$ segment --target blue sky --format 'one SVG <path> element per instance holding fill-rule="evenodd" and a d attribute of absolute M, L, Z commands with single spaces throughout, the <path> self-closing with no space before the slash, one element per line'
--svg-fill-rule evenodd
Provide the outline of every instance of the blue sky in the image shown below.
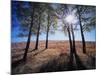
<path fill-rule="evenodd" d="M 12 10 L 13 14 L 12 15 L 12 23 L 11 28 L 12 26 L 11 33 L 11 42 L 26 42 L 27 41 L 27 37 L 18 37 L 18 34 L 21 32 L 19 28 L 20 28 L 20 23 L 17 18 L 16 15 L 16 11 L 14 10 Z M 69 40 L 68 36 L 67 36 L 61 31 L 55 31 L 55 34 L 50 34 L 49 32 L 49 40 Z M 89 32 L 84 32 L 85 40 L 88 41 L 96 41 L 96 29 L 95 28 Z M 81 41 L 81 34 L 79 29 L 78 31 L 73 32 L 75 33 L 75 40 Z M 39 38 L 39 40 L 45 40 L 46 38 L 46 34 L 42 33 Z M 34 35 L 32 35 L 31 40 L 31 41 L 35 41 L 36 40 L 36 36 Z M 58 25 L 60 23 L 59 21 Z"/>
<path fill-rule="evenodd" d="M 22 41 L 26 42 L 27 41 L 27 37 L 18 37 L 19 32 L 20 34 L 20 29 L 19 28 L 20 24 L 16 17 L 16 15 L 13 15 L 14 19 L 13 17 L 12 26 L 11 37 L 11 41 L 14 42 L 22 42 Z M 68 36 L 67 36 L 61 31 L 56 31 L 55 34 L 53 34 L 49 33 L 49 40 L 68 40 L 69 39 Z M 96 41 L 96 29 L 95 28 L 89 32 L 84 32 L 85 40 L 88 41 Z M 75 40 L 77 40 L 81 41 L 81 37 L 80 30 L 74 32 L 75 34 Z M 42 33 L 39 38 L 39 40 L 45 40 L 46 36 L 46 34 L 44 33 Z M 36 40 L 36 36 L 34 34 L 31 38 L 32 41 L 35 41 Z"/>
<path fill-rule="evenodd" d="M 22 41 L 26 42 L 27 41 L 27 37 L 18 37 L 18 35 L 20 32 L 19 27 L 19 23 L 15 22 L 14 24 L 17 24 L 12 27 L 11 37 L 11 41 L 14 42 L 24 42 Z M 67 35 L 66 35 L 61 31 L 56 31 L 55 34 L 53 34 L 49 33 L 49 40 L 68 40 L 69 39 Z M 96 41 L 96 32 L 95 28 L 89 32 L 84 32 L 85 40 L 88 41 Z M 81 41 L 81 35 L 79 30 L 74 32 L 75 34 L 75 40 Z M 46 34 L 44 33 L 42 33 L 39 38 L 39 40 L 45 40 L 46 38 Z M 36 36 L 34 35 L 32 35 L 31 40 L 34 41 L 36 40 Z M 17 25 L 18 25 L 18 26 L 17 27 Z"/>
<path fill-rule="evenodd" d="M 63 32 L 58 31 L 57 30 L 55 34 L 49 34 L 49 40 L 68 40 L 68 36 L 65 36 Z M 87 41 L 95 41 L 96 39 L 95 34 L 96 36 L 95 30 L 96 29 L 92 30 L 93 31 L 89 32 L 84 33 L 85 39 Z M 22 42 L 22 41 L 26 42 L 27 41 L 27 37 L 22 37 L 24 38 L 18 37 L 17 38 L 17 34 L 18 32 L 13 33 L 12 31 L 12 35 L 11 40 L 13 42 Z M 81 41 L 81 36 L 79 31 L 75 32 L 75 40 Z M 40 35 L 39 40 L 45 40 L 46 35 L 45 34 L 41 34 L 43 35 Z M 31 38 L 32 41 L 35 41 L 36 37 L 36 36 L 33 35 Z"/>

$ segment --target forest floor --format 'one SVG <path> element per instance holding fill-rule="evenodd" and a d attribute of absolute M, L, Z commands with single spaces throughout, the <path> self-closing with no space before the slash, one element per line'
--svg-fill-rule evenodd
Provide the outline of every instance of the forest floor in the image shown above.
<path fill-rule="evenodd" d="M 28 52 L 27 61 L 25 62 L 22 61 L 22 58 L 24 53 L 24 49 L 26 44 L 25 42 L 19 43 L 12 43 L 11 46 L 12 44 L 11 51 L 11 55 L 12 61 L 11 59 L 12 65 L 12 74 L 13 74 L 17 73 L 15 74 L 31 73 L 35 73 L 48 72 L 65 71 L 82 70 L 95 69 L 96 67 L 96 47 L 95 42 L 86 42 L 86 49 L 87 53 L 85 54 L 82 53 L 82 46 L 80 41 L 76 41 L 76 54 L 73 54 L 72 58 L 70 55 L 69 45 L 68 41 L 49 41 L 49 44 L 48 49 L 45 49 L 45 41 L 40 41 L 39 44 L 39 48 L 38 50 L 34 50 L 35 43 L 33 42 L 31 42 L 30 47 Z"/>

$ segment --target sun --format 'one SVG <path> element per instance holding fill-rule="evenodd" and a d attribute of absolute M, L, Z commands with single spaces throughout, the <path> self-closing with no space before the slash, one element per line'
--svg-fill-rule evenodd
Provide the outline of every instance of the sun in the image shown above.
<path fill-rule="evenodd" d="M 73 15 L 69 15 L 64 19 L 69 23 L 73 23 L 73 22 L 75 18 Z"/>

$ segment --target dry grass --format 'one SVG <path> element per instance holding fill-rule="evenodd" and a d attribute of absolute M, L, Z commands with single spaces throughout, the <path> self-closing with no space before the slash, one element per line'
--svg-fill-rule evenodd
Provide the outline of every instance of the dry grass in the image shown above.
<path fill-rule="evenodd" d="M 50 72 L 61 71 L 78 70 L 93 69 L 97 68 L 95 66 L 95 57 L 96 55 L 95 42 L 86 42 L 86 44 L 87 54 L 83 54 L 82 51 L 82 47 L 81 42 L 77 41 L 76 44 L 77 55 L 75 55 L 71 58 L 73 58 L 73 61 L 70 61 L 70 57 L 69 52 L 70 52 L 69 48 L 69 44 L 68 41 L 49 41 L 49 45 L 48 49 L 45 49 L 45 43 L 44 41 L 40 41 L 39 44 L 39 49 L 34 51 L 32 51 L 34 48 L 34 44 L 35 46 L 34 42 L 31 42 L 28 54 L 27 61 L 26 63 L 22 62 L 18 63 L 17 64 L 18 65 L 13 67 L 13 63 L 16 64 L 16 63 L 13 62 L 20 60 L 21 59 L 22 59 L 24 51 L 24 50 L 26 43 L 13 43 L 12 46 L 11 50 L 12 54 L 12 73 L 29 73 L 46 72 Z"/>

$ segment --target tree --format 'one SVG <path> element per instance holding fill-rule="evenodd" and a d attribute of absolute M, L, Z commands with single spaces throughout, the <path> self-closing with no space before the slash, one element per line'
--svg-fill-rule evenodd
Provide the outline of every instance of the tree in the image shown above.
<path fill-rule="evenodd" d="M 66 36 L 68 32 L 68 34 L 70 46 L 70 54 L 72 57 L 73 51 L 73 45 L 71 35 L 71 29 L 68 23 L 67 24 L 64 22 L 63 21 L 64 25 L 63 29 Z M 67 33 L 66 34 L 66 32 L 67 32 Z"/>
<path fill-rule="evenodd" d="M 91 22 L 91 21 L 88 21 L 94 17 L 92 15 L 88 16 L 91 12 L 96 12 L 94 10 L 96 9 L 94 7 L 84 6 L 77 5 L 76 7 L 77 11 L 77 13 L 79 21 L 80 28 L 82 40 L 83 48 L 83 53 L 86 53 L 86 48 L 85 39 L 83 31 L 85 30 L 88 30 L 86 29 L 92 26 L 89 26 L 88 22 L 89 23 L 90 22 L 91 25 L 95 25 L 94 22 L 95 22 L 95 18 L 94 21 Z M 90 16 L 91 16 L 91 17 L 90 18 Z M 91 23 L 92 23 L 93 24 L 91 24 Z M 82 25 L 83 24 L 85 25 Z M 84 27 L 84 30 L 83 29 Z"/>
<path fill-rule="evenodd" d="M 71 23 L 71 30 L 73 41 L 73 50 L 72 48 L 73 51 L 71 52 L 76 54 L 76 50 L 75 43 L 75 38 L 73 25 Z"/>
<path fill-rule="evenodd" d="M 38 13 L 37 11 L 39 18 L 37 31 L 37 36 L 36 43 L 35 50 L 38 49 L 38 43 L 39 39 L 40 29 L 42 26 L 44 27 L 43 23 L 45 19 L 44 15 L 43 17 L 45 10 L 46 12 L 46 6 L 45 8 L 46 4 L 40 3 L 39 4 L 38 2 L 37 7 Z M 48 28 L 48 30 L 49 30 L 49 29 Z"/>
<path fill-rule="evenodd" d="M 57 26 L 57 19 L 55 15 L 54 14 L 55 11 L 52 6 L 49 5 L 51 4 L 47 5 L 47 9 L 48 19 L 47 18 L 48 22 L 47 27 L 46 40 L 46 44 L 45 48 L 48 48 L 48 38 L 50 27 L 52 27 L 54 28 L 50 30 L 56 30 Z"/>
<path fill-rule="evenodd" d="M 48 39 L 49 33 L 54 33 L 57 28 L 57 19 L 55 15 L 54 14 L 55 11 L 53 7 L 52 8 L 52 4 L 47 3 L 49 4 L 44 4 L 44 6 L 42 6 L 43 11 L 44 10 L 41 15 L 42 20 L 41 21 L 41 32 L 47 33 L 46 34 L 46 39 L 45 48 L 48 48 Z"/>
<path fill-rule="evenodd" d="M 12 6 L 14 4 L 15 7 L 14 9 L 16 9 L 16 14 L 19 21 L 20 22 L 20 28 L 22 32 L 21 32 L 21 34 L 18 35 L 18 36 L 23 37 L 24 35 L 26 37 L 28 36 L 27 43 L 26 43 L 26 48 L 25 48 L 24 56 L 23 56 L 23 60 L 26 61 L 26 58 L 27 58 L 27 53 L 28 53 L 29 45 L 30 45 L 30 39 L 31 39 L 32 32 L 35 32 L 36 31 L 36 26 L 35 27 L 33 22 L 34 19 L 33 19 L 34 18 L 34 13 L 36 9 L 35 8 L 36 5 L 35 5 L 35 3 L 30 3 L 30 2 L 18 2 L 18 1 L 13 1 Z M 34 28 L 34 29 L 33 29 Z M 33 31 L 34 30 L 34 31 Z"/>
<path fill-rule="evenodd" d="M 70 54 L 72 58 L 73 54 L 73 48 L 71 36 L 71 28 L 69 24 L 67 24 L 69 23 L 65 21 L 65 19 L 69 12 L 69 9 L 67 5 L 58 5 L 60 6 L 56 11 L 58 12 L 55 13 L 59 20 L 60 18 L 62 22 L 62 26 L 61 24 L 63 30 L 66 36 L 68 33 L 70 47 Z"/>
<path fill-rule="evenodd" d="M 32 32 L 33 20 L 33 14 L 34 14 L 32 11 L 31 22 L 29 30 L 28 38 L 26 47 L 23 59 L 24 61 L 28 60 L 25 58 L 27 58 L 27 54 L 29 47 L 31 34 Z M 31 10 L 33 11 L 33 9 Z"/>
<path fill-rule="evenodd" d="M 39 15 L 38 20 L 39 18 L 38 24 L 37 33 L 36 37 L 37 36 L 35 49 L 36 51 L 38 48 L 38 43 L 40 30 L 40 24 L 41 16 L 41 12 L 38 4 L 37 3 L 38 12 L 39 10 Z"/>

